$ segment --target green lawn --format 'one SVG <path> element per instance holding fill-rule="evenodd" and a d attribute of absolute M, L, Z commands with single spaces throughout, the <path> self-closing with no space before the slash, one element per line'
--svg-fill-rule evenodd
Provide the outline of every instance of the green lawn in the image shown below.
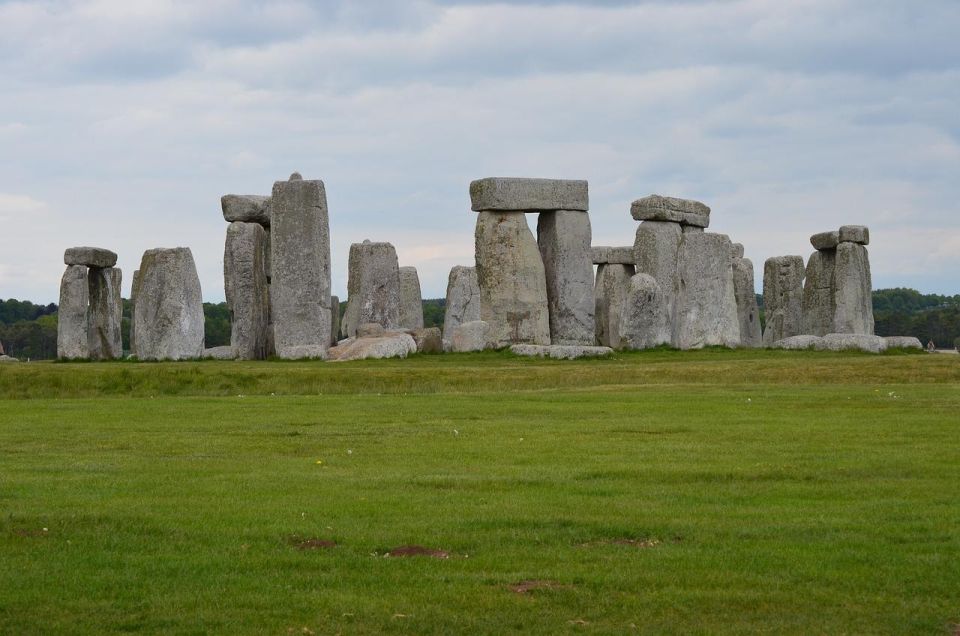
<path fill-rule="evenodd" d="M 953 356 L 847 354 L 714 350 L 688 353 L 657 351 L 592 361 L 536 361 L 499 354 L 415 357 L 409 360 L 354 363 L 23 364 L 0 367 L 0 634 L 137 633 L 175 634 L 434 633 L 628 633 L 955 634 L 960 620 L 960 360 Z M 394 548 L 412 545 L 445 551 L 449 558 L 383 556 Z"/>

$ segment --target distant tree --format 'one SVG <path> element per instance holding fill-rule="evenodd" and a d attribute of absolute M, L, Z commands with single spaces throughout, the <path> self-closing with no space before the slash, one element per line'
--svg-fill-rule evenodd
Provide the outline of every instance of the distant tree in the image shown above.
<path fill-rule="evenodd" d="M 446 299 L 426 299 L 422 301 L 425 327 L 437 327 L 442 329 L 445 317 L 445 309 Z"/>
<path fill-rule="evenodd" d="M 210 303 L 204 303 L 205 325 L 205 346 L 208 348 L 230 345 L 231 337 L 231 318 L 229 310 L 225 302 L 216 304 Z"/>

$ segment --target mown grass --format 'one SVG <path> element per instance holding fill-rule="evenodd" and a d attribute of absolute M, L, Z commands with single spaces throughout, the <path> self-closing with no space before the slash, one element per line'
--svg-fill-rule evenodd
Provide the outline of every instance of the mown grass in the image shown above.
<path fill-rule="evenodd" d="M 957 360 L 943 356 L 868 356 L 813 353 L 708 351 L 696 353 L 657 352 L 586 362 L 521 361 L 506 354 L 439 356 L 357 364 L 237 363 L 30 365 L 0 371 L 0 633 L 567 633 L 952 633 L 960 621 L 960 505 L 960 373 Z M 451 558 L 384 558 L 386 550 L 410 544 L 445 550 Z M 304 550 L 297 546 L 308 538 L 335 541 L 335 548 Z M 534 579 L 544 588 L 519 594 L 510 586 Z"/>

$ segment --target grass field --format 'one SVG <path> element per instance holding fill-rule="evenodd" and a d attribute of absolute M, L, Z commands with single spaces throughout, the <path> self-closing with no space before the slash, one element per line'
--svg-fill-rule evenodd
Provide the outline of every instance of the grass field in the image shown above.
<path fill-rule="evenodd" d="M 960 618 L 960 358 L 950 356 L 708 350 L 699 352 L 654 351 L 592 361 L 561 362 L 518 359 L 506 353 L 415 357 L 408 360 L 349 363 L 20 364 L 0 368 L 0 633 L 298 634 L 619 633 L 957 634 Z M 402 546 L 420 546 L 447 558 L 384 556 Z"/>

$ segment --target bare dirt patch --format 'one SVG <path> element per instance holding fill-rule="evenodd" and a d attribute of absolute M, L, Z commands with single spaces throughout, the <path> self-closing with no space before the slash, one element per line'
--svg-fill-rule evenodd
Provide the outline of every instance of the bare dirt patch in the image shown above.
<path fill-rule="evenodd" d="M 417 545 L 410 545 L 392 549 L 385 554 L 386 557 L 418 557 L 422 556 L 439 559 L 446 559 L 450 557 L 449 553 L 445 551 L 437 549 L 432 549 Z"/>
<path fill-rule="evenodd" d="M 331 549 L 337 547 L 336 541 L 316 538 L 305 538 L 293 536 L 288 539 L 289 543 L 299 550 L 310 550 Z"/>
<path fill-rule="evenodd" d="M 585 547 L 583 548 L 614 545 L 640 548 L 652 548 L 661 545 L 662 541 L 658 539 L 648 538 L 639 539 L 631 538 L 618 538 L 616 539 L 608 539 L 592 541 L 579 544 L 579 547 Z"/>
<path fill-rule="evenodd" d="M 12 531 L 14 535 L 19 537 L 26 538 L 32 538 L 49 536 L 49 531 L 45 528 L 41 529 L 15 529 Z"/>
<path fill-rule="evenodd" d="M 555 581 L 547 580 L 525 580 L 509 586 L 508 589 L 513 592 L 519 594 L 527 594 L 536 591 L 559 589 L 563 589 L 571 587 Z"/>

